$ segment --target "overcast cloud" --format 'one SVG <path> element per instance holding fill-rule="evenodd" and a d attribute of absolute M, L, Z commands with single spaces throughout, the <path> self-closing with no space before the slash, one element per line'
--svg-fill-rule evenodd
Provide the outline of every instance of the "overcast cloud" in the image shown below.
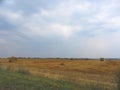
<path fill-rule="evenodd" d="M 3 0 L 0 4 L 0 57 L 16 56 L 37 57 L 89 57 L 93 58 L 106 57 L 113 57 L 120 58 L 120 18 L 120 1 L 118 0 Z"/>

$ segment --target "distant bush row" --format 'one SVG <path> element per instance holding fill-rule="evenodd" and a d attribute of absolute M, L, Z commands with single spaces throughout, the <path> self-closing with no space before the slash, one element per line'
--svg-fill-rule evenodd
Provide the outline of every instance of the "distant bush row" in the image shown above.
<path fill-rule="evenodd" d="M 58 58 L 60 57 L 54 58 L 46 58 L 34 57 L 17 57 L 13 56 L 6 58 L 10 60 L 11 63 L 12 59 L 14 61 L 16 59 L 55 59 L 68 60 L 99 60 L 102 61 L 107 60 L 109 59 L 102 58 L 96 59 L 98 58 L 94 59 L 96 58 Z M 7 59 L 5 58 L 0 58 L 1 59 Z M 111 60 L 111 59 L 110 58 L 110 60 Z"/>

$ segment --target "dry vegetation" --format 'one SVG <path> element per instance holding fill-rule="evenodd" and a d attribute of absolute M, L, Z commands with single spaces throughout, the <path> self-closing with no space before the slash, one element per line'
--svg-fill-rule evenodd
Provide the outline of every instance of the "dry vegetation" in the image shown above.
<path fill-rule="evenodd" d="M 116 83 L 115 79 L 115 75 L 117 70 L 120 66 L 120 61 L 118 60 L 79 60 L 57 59 L 17 59 L 17 61 L 15 62 L 9 63 L 9 60 L 7 59 L 1 59 L 0 62 L 1 62 L 1 66 L 5 68 L 9 67 L 10 68 L 14 70 L 16 70 L 21 67 L 25 69 L 30 71 L 33 75 L 42 76 L 57 79 L 63 79 L 68 81 L 75 82 L 82 84 L 88 84 L 92 83 L 97 84 L 102 86 L 107 87 L 111 89 L 117 86 Z"/>

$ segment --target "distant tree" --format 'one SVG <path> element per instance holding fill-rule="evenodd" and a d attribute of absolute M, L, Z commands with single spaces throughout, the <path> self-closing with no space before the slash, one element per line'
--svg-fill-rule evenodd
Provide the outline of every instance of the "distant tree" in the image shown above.
<path fill-rule="evenodd" d="M 18 59 L 23 59 L 23 57 L 18 57 Z"/>

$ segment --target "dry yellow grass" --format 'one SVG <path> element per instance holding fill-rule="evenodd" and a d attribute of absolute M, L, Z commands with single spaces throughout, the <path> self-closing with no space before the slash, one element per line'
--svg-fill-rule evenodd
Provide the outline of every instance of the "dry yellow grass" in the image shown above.
<path fill-rule="evenodd" d="M 20 67 L 28 69 L 33 75 L 49 77 L 50 78 L 59 79 L 63 79 L 71 81 L 74 81 L 78 83 L 86 84 L 93 83 L 103 85 L 109 87 L 114 87 L 116 86 L 115 81 L 115 74 L 117 70 L 120 66 L 120 61 L 118 60 L 108 60 L 104 61 L 96 60 L 76 60 L 58 59 L 20 59 L 19 61 L 19 58 L 16 62 L 10 63 L 9 63 L 7 59 L 2 60 L 1 58 L 0 62 L 2 67 L 9 67 L 15 70 L 16 69 L 20 68 Z"/>

